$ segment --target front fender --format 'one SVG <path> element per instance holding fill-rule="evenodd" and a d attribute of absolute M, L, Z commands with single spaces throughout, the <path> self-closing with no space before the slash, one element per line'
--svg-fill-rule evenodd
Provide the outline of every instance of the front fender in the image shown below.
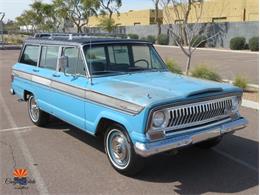
<path fill-rule="evenodd" d="M 120 124 L 125 127 L 133 143 L 134 143 L 137 141 L 141 141 L 143 142 L 147 140 L 145 135 L 142 130 L 143 126 L 144 125 L 140 122 L 136 122 L 139 121 L 144 121 L 140 118 L 144 117 L 142 115 L 136 116 L 134 116 L 126 114 L 120 114 L 109 111 L 101 111 L 95 121 L 95 126 L 97 130 L 97 128 L 99 123 L 102 118 L 106 118 L 107 119 L 112 120 Z"/>

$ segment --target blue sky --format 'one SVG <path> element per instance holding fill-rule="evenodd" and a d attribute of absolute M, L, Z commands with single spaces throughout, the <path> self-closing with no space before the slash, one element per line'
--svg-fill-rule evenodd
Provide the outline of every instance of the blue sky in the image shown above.
<path fill-rule="evenodd" d="M 29 8 L 29 5 L 34 1 L 32 0 L 0 0 L 0 12 L 5 12 L 5 17 L 4 21 L 6 21 L 9 19 L 13 20 L 14 18 L 18 16 L 25 10 Z M 125 12 L 129 10 L 135 10 L 148 9 L 153 8 L 153 5 L 152 0 L 123 0 L 123 5 L 120 10 L 120 12 Z M 49 3 L 52 1 L 50 0 L 43 0 L 41 1 Z"/>

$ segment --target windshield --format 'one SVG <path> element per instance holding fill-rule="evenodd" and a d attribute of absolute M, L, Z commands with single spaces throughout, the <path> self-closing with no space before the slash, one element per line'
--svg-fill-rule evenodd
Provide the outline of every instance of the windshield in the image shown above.
<path fill-rule="evenodd" d="M 142 71 L 146 71 L 165 70 L 165 66 L 163 62 L 153 47 L 148 45 L 139 44 L 133 45 L 135 44 L 110 44 L 112 45 L 88 46 L 84 46 L 84 52 L 88 66 L 89 66 L 89 70 L 92 75 L 99 75 L 115 73 L 124 73 Z"/>

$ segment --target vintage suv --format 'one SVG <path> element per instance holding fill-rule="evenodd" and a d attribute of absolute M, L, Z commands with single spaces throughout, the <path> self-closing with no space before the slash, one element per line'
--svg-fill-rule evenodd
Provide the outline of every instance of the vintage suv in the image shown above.
<path fill-rule="evenodd" d="M 77 127 L 90 134 L 103 136 L 105 151 L 112 166 L 121 173 L 131 176 L 141 170 L 144 158 L 159 153 L 176 149 L 195 144 L 201 147 L 209 148 L 217 144 L 225 134 L 243 128 L 247 125 L 247 120 L 238 113 L 241 102 L 242 90 L 231 85 L 202 80 L 171 73 L 167 68 L 151 43 L 138 40 L 111 38 L 103 38 L 87 36 L 57 36 L 33 37 L 25 41 L 17 64 L 13 65 L 12 74 L 11 93 L 16 95 L 21 99 L 28 102 L 28 109 L 29 117 L 35 125 L 44 126 L 48 121 L 48 116 L 52 115 Z"/>

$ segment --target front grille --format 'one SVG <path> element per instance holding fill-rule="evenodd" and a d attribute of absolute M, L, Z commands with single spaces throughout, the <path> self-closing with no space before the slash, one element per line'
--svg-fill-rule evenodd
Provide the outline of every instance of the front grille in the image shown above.
<path fill-rule="evenodd" d="M 232 106 L 232 102 L 231 97 L 226 97 L 228 98 L 224 98 L 207 101 L 191 104 L 170 108 L 168 109 L 170 118 L 167 126 L 167 130 L 169 127 L 172 131 L 173 130 L 181 129 L 200 125 L 219 120 L 226 118 L 230 115 Z"/>

